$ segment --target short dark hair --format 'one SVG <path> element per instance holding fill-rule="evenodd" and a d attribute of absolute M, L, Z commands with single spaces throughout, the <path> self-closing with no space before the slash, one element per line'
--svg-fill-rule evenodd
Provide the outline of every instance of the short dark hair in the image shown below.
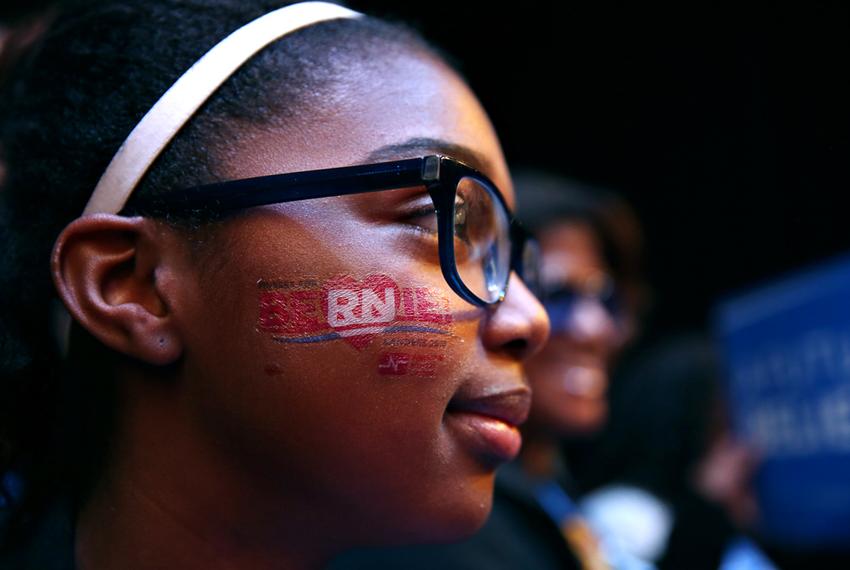
<path fill-rule="evenodd" d="M 4 86 L 0 131 L 8 171 L 0 189 L 0 424 L 0 479 L 11 468 L 25 480 L 24 495 L 17 500 L 6 537 L 10 543 L 25 535 L 57 493 L 84 495 L 93 483 L 108 440 L 109 417 L 114 408 L 110 378 L 97 374 L 91 358 L 104 356 L 93 339 L 82 333 L 72 351 L 86 366 L 86 374 L 74 374 L 51 338 L 51 300 L 57 300 L 48 268 L 52 245 L 64 226 L 80 214 L 102 172 L 126 136 L 162 93 L 207 50 L 236 28 L 282 4 L 263 0 L 124 0 L 81 3 L 59 15 L 32 51 L 22 58 Z M 303 111 L 318 91 L 349 65 L 379 65 L 388 54 L 418 52 L 437 54 L 411 28 L 366 17 L 325 22 L 295 32 L 254 56 L 213 95 L 160 156 L 135 192 L 149 195 L 220 180 L 215 157 L 241 141 L 237 125 L 283 124 Z M 63 485 L 56 474 L 69 474 Z M 178 226 L 186 220 L 165 220 Z"/>
<path fill-rule="evenodd" d="M 630 288 L 636 297 L 631 308 L 639 313 L 645 310 L 646 287 L 644 273 L 644 256 L 643 233 L 637 217 L 629 204 L 610 189 L 582 182 L 546 171 L 530 168 L 519 168 L 512 171 L 517 197 L 517 215 L 532 232 L 539 232 L 559 222 L 583 222 L 593 230 L 600 242 L 602 249 L 601 253 L 611 269 L 612 276 L 619 285 Z"/>

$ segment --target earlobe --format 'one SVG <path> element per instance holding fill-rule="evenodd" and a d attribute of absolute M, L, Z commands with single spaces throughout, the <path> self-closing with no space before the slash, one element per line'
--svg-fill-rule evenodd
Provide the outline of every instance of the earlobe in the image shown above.
<path fill-rule="evenodd" d="M 167 259 L 152 222 L 141 217 L 129 218 L 107 214 L 97 214 L 76 219 L 62 231 L 54 246 L 51 263 L 52 276 L 59 295 L 75 320 L 105 345 L 116 351 L 153 365 L 171 364 L 181 356 L 183 348 L 173 311 L 173 304 L 157 283 L 156 275 L 164 269 Z"/>

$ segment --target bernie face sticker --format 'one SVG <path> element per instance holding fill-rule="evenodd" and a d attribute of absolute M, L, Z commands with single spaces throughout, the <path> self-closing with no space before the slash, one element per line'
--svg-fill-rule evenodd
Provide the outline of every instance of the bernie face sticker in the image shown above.
<path fill-rule="evenodd" d="M 419 339 L 433 335 L 447 335 L 451 333 L 452 319 L 447 298 L 427 287 L 400 287 L 388 275 L 374 274 L 360 280 L 348 275 L 337 276 L 322 283 L 314 279 L 295 281 L 273 280 L 260 280 L 257 284 L 259 291 L 259 307 L 258 330 L 271 334 L 273 340 L 282 343 L 312 343 L 344 340 L 359 350 L 365 349 L 377 335 L 412 335 Z"/>

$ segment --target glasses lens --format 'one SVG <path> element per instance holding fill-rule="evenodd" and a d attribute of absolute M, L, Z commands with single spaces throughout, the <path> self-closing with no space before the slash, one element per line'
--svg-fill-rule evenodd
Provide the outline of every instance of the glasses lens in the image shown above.
<path fill-rule="evenodd" d="M 569 332 L 576 322 L 577 311 L 582 310 L 586 311 L 590 308 L 604 309 L 607 315 L 615 325 L 621 322 L 623 317 L 618 295 L 613 283 L 608 277 L 598 277 L 591 282 L 580 284 L 564 284 L 559 287 L 545 291 L 542 298 L 544 306 L 550 319 L 553 333 L 564 332 Z"/>
<path fill-rule="evenodd" d="M 500 300 L 504 294 L 510 272 L 511 250 L 509 217 L 494 190 L 474 178 L 464 177 L 458 183 L 453 214 L 454 224 L 454 248 L 456 265 L 460 278 L 469 290 L 484 301 L 491 303 Z"/>

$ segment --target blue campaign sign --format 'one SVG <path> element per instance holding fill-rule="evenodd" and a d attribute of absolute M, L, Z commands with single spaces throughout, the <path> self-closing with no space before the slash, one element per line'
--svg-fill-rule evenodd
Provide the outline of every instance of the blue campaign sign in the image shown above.
<path fill-rule="evenodd" d="M 737 435 L 759 449 L 763 462 L 754 480 L 761 514 L 760 529 L 766 539 L 791 547 L 850 549 L 850 255 L 726 300 L 715 308 L 715 329 L 727 367 L 730 416 Z"/>

